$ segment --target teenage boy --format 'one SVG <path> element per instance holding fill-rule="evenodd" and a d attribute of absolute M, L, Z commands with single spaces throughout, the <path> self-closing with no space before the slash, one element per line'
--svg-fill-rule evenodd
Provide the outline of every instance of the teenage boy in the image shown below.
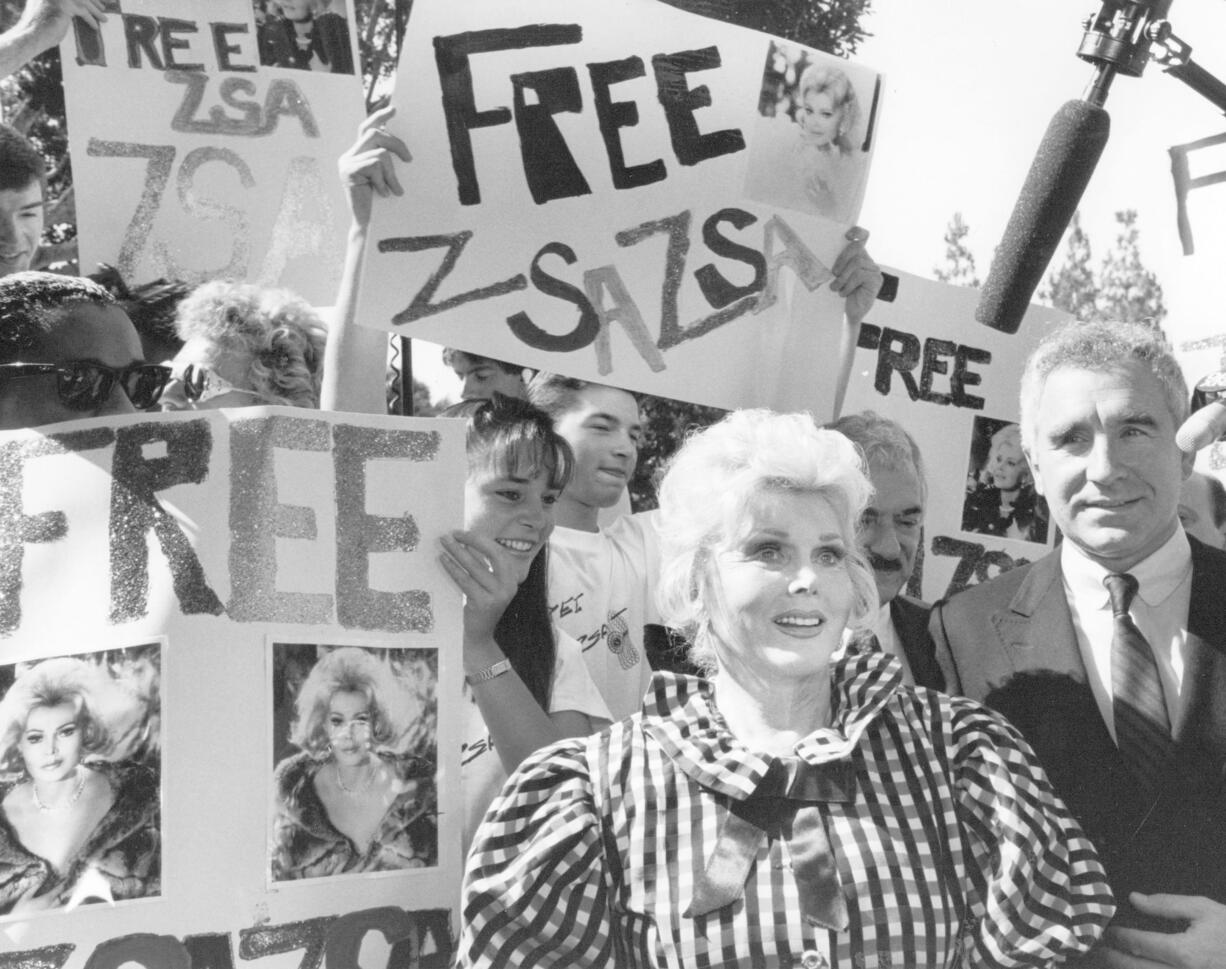
<path fill-rule="evenodd" d="M 462 385 L 461 400 L 480 399 L 491 399 L 495 392 L 513 398 L 525 398 L 527 394 L 524 378 L 524 368 L 518 365 L 447 347 L 443 349 L 442 358 L 444 365 L 452 369 Z"/>
<path fill-rule="evenodd" d="M 31 143 L 12 127 L 0 123 L 0 277 L 28 270 L 39 246 L 44 224 L 44 198 L 45 164 L 41 154 Z"/>
<path fill-rule="evenodd" d="M 558 433 L 567 440 L 575 454 L 575 471 L 555 506 L 556 525 L 549 543 L 549 597 L 551 614 L 560 628 L 580 642 L 588 667 L 615 721 L 638 711 L 651 674 L 644 646 L 644 625 L 660 623 L 654 599 L 657 584 L 658 552 L 652 515 L 625 515 L 603 528 L 599 524 L 600 511 L 621 501 L 636 466 L 642 429 L 637 400 L 626 390 L 541 372 L 528 385 L 529 400 L 552 416 Z"/>

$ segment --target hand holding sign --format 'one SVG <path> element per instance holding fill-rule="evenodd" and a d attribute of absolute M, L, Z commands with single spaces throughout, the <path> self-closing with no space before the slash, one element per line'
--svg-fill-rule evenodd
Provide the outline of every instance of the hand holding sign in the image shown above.
<path fill-rule="evenodd" d="M 491 538 L 473 531 L 456 531 L 440 538 L 443 550 L 438 559 L 465 597 L 464 614 L 464 637 L 466 649 L 472 644 L 493 642 L 495 628 L 518 590 L 519 582 L 514 556 Z"/>
<path fill-rule="evenodd" d="M 89 25 L 95 27 L 106 21 L 103 0 L 29 0 L 13 28 L 0 36 L 0 77 L 6 77 L 23 67 L 29 60 L 63 40 L 74 16 L 82 18 Z"/>
<path fill-rule="evenodd" d="M 840 253 L 832 267 L 834 277 L 830 288 L 845 299 L 844 311 L 847 322 L 853 326 L 858 326 L 864 319 L 881 289 L 883 282 L 883 272 L 864 248 L 869 236 L 868 231 L 859 227 L 854 227 L 845 234 L 848 244 Z"/>
<path fill-rule="evenodd" d="M 395 114 L 394 107 L 386 107 L 373 113 L 360 124 L 357 141 L 339 157 L 338 168 L 342 182 L 346 188 L 352 216 L 357 223 L 364 227 L 369 221 L 372 193 L 384 198 L 403 195 L 404 191 L 395 170 L 394 155 L 406 163 L 411 161 L 411 154 L 402 140 L 389 132 L 384 126 Z"/>
<path fill-rule="evenodd" d="M 859 335 L 860 326 L 880 291 L 883 283 L 883 275 L 879 267 L 868 254 L 864 247 L 869 235 L 868 231 L 857 226 L 850 229 L 844 234 L 849 243 L 839 254 L 831 270 L 835 275 L 830 288 L 844 298 L 844 326 L 840 341 L 839 364 L 836 379 L 832 419 L 837 419 L 841 414 Z"/>

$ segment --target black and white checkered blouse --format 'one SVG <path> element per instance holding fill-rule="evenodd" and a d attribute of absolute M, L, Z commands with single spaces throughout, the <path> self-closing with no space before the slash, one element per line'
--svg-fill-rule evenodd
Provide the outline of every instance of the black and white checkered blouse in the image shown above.
<path fill-rule="evenodd" d="M 731 804 L 746 801 L 775 759 L 753 753 L 732 736 L 715 706 L 710 682 L 657 673 L 643 711 L 597 735 L 560 742 L 526 760 L 491 807 L 475 838 L 464 886 L 459 966 L 483 966 L 844 967 L 1045 966 L 1093 945 L 1113 913 L 1113 900 L 1094 850 L 1053 792 L 1024 739 L 1000 717 L 970 700 L 902 687 L 898 662 L 880 653 L 849 653 L 833 663 L 833 726 L 815 732 L 796 745 L 797 756 L 811 765 L 850 758 L 855 774 L 854 799 L 820 807 L 851 921 L 845 932 L 814 927 L 801 918 L 796 881 L 788 867 L 786 843 L 765 837 L 747 876 L 743 898 L 705 915 L 687 916 L 697 875 L 704 869 Z"/>

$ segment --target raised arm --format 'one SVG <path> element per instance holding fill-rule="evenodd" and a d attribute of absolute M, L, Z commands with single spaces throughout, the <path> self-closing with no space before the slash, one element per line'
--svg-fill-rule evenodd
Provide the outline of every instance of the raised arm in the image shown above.
<path fill-rule="evenodd" d="M 79 16 L 94 28 L 106 20 L 102 0 L 28 0 L 20 18 L 12 28 L 0 35 L 0 77 L 6 77 L 17 71 L 33 58 L 61 42 L 66 35 L 74 16 Z"/>
<path fill-rule="evenodd" d="M 352 219 L 347 245 L 346 258 L 325 353 L 325 366 L 321 394 L 321 409 L 380 414 L 386 413 L 385 379 L 387 344 L 387 333 L 357 325 L 358 287 L 365 259 L 369 225 L 374 196 L 385 198 L 404 194 L 396 170 L 397 158 L 404 162 L 412 160 L 407 145 L 383 127 L 395 112 L 390 106 L 373 113 L 359 125 L 357 141 L 339 158 L 338 169 L 348 197 Z"/>
<path fill-rule="evenodd" d="M 844 299 L 844 327 L 841 335 L 839 357 L 840 363 L 835 392 L 832 419 L 837 420 L 841 414 L 858 340 L 860 326 L 881 289 L 883 282 L 883 275 L 879 267 L 866 251 L 865 246 L 869 235 L 868 231 L 854 226 L 844 235 L 848 242 L 831 267 L 835 278 L 831 282 L 831 289 Z"/>

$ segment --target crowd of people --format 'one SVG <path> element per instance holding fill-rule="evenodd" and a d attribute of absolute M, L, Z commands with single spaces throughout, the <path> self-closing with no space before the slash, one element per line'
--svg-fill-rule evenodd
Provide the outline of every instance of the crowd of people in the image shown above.
<path fill-rule="evenodd" d="M 930 606 L 906 592 L 919 558 L 929 494 L 923 455 L 904 427 L 869 411 L 820 425 L 808 415 L 741 410 L 687 439 L 661 479 L 657 511 L 629 514 L 625 498 L 644 430 L 633 392 L 450 349 L 445 359 L 462 381 L 467 460 L 464 528 L 443 538 L 437 559 L 463 597 L 463 836 L 467 853 L 459 965 L 780 966 L 1213 966 L 1226 954 L 1226 550 L 1226 492 L 1175 445 L 1191 397 L 1163 335 L 1144 324 L 1068 323 L 1040 341 L 1019 380 L 1019 423 L 998 427 L 965 497 L 965 529 L 1039 542 L 1053 525 L 1060 541 L 1039 559 Z M 357 291 L 371 209 L 412 175 L 407 147 L 387 130 L 388 109 L 371 114 L 339 165 L 353 215 L 344 278 L 331 325 L 291 292 L 217 281 L 196 288 L 28 272 L 42 230 L 43 160 L 14 129 L 0 128 L 0 430 L 25 429 L 143 410 L 281 405 L 384 413 L 385 336 L 358 326 Z M 285 880 L 435 865 L 437 794 L 415 738 L 425 716 L 390 656 L 343 645 L 281 672 L 289 710 L 281 721 L 271 878 Z M 155 770 L 104 752 L 113 734 L 95 713 L 107 679 L 79 658 L 58 658 L 21 670 L 0 705 L 9 779 L 0 799 L 0 872 L 15 871 L 5 911 L 149 894 L 158 880 Z M 863 321 L 883 278 L 853 229 L 831 281 L 852 326 Z M 836 78 L 812 78 L 803 104 L 845 120 L 852 110 Z M 661 626 L 688 650 L 682 671 L 653 670 L 647 638 Z M 276 0 L 289 39 L 302 10 L 323 21 L 327 6 Z M 91 848 L 104 830 L 133 840 L 103 857 Z M 102 16 L 96 0 L 75 0 L 78 15 Z"/>

